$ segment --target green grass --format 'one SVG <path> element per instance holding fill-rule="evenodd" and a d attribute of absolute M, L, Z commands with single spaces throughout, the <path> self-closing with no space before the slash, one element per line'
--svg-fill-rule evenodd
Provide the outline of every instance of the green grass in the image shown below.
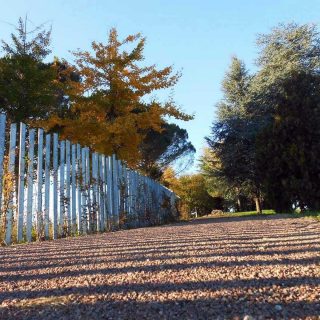
<path fill-rule="evenodd" d="M 308 212 L 298 213 L 292 213 L 293 217 L 311 217 L 316 219 L 320 221 L 320 211 L 312 212 L 314 211 L 306 211 Z"/>
<path fill-rule="evenodd" d="M 247 212 L 243 212 L 227 213 L 223 214 L 229 216 L 234 217 L 251 216 L 258 216 L 258 215 L 256 211 L 245 211 Z M 262 213 L 262 215 L 270 215 L 275 214 L 275 211 L 273 210 L 263 210 Z"/>
<path fill-rule="evenodd" d="M 225 213 L 218 215 L 214 215 L 214 217 L 242 217 L 255 216 L 259 216 L 256 211 L 248 211 L 244 212 Z M 286 214 L 292 216 L 292 218 L 312 217 L 318 220 L 320 220 L 320 211 L 314 212 L 310 212 L 306 211 L 308 212 L 298 213 L 287 213 L 289 212 L 284 213 L 276 213 L 278 214 Z M 275 210 L 269 209 L 267 209 L 262 211 L 262 215 L 272 215 L 276 214 Z M 203 218 L 204 218 L 208 216 L 203 216 Z"/>

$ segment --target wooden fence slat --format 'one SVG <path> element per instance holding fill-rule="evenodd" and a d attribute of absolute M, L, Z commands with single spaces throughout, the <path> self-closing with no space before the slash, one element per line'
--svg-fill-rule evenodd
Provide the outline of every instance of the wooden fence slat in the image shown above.
<path fill-rule="evenodd" d="M 85 157 L 85 177 L 84 175 L 85 183 L 85 202 L 86 218 L 85 223 L 86 221 L 86 228 L 87 232 L 91 232 L 93 229 L 94 220 L 93 217 L 94 214 L 92 204 L 92 194 L 91 196 L 92 190 L 91 178 L 90 159 L 90 153 L 89 148 L 85 147 L 84 155 Z"/>
<path fill-rule="evenodd" d="M 72 234 L 75 234 L 76 230 L 76 145 L 74 144 L 72 144 L 71 149 L 71 156 L 72 160 L 71 167 L 71 174 L 72 186 L 71 197 L 72 201 L 71 206 L 71 218 L 72 230 Z"/>
<path fill-rule="evenodd" d="M 106 155 L 104 158 L 104 190 L 105 198 L 104 202 L 105 208 L 105 230 L 109 230 L 109 224 L 110 218 L 109 214 L 110 214 L 108 206 L 108 193 L 107 195 L 108 189 L 108 185 L 107 187 L 108 179 L 108 175 L 107 177 L 108 171 L 107 173 L 108 167 L 108 158 Z"/>
<path fill-rule="evenodd" d="M 82 148 L 81 151 L 81 166 L 82 174 L 81 197 L 81 232 L 84 234 L 88 233 L 87 232 L 87 221 L 86 202 L 86 189 L 85 191 L 86 185 L 85 181 L 86 177 L 86 152 L 85 148 Z"/>
<path fill-rule="evenodd" d="M 130 227 L 133 227 L 133 174 L 132 170 L 129 169 L 128 172 L 128 214 L 130 225 Z"/>
<path fill-rule="evenodd" d="M 124 186 L 125 192 L 124 197 L 125 195 L 124 208 L 125 213 L 128 217 L 129 211 L 129 187 L 128 174 L 128 170 L 126 166 L 124 164 L 123 168 L 124 172 L 123 171 L 124 177 Z"/>
<path fill-rule="evenodd" d="M 99 155 L 99 192 L 100 198 L 99 202 L 100 218 L 100 231 L 104 231 L 105 229 L 105 202 L 104 183 L 104 162 L 105 164 L 104 158 L 106 158 L 102 155 Z"/>
<path fill-rule="evenodd" d="M 29 132 L 29 142 L 28 159 L 27 180 L 27 207 L 26 228 L 26 240 L 29 242 L 33 241 L 32 240 L 32 229 L 33 207 L 33 192 L 34 170 L 34 156 L 35 134 L 35 129 L 30 129 Z"/>
<path fill-rule="evenodd" d="M 119 190 L 118 171 L 118 162 L 116 159 L 115 155 L 113 155 L 112 158 L 112 172 L 113 172 L 112 176 L 113 180 L 112 179 L 113 193 L 113 210 L 114 226 L 117 230 L 119 227 Z"/>
<path fill-rule="evenodd" d="M 138 227 L 141 227 L 141 195 L 141 178 L 139 174 L 137 172 L 137 194 L 136 198 L 137 204 L 137 223 Z"/>
<path fill-rule="evenodd" d="M 147 180 L 148 190 L 148 209 L 151 214 L 152 223 L 155 224 L 156 222 L 154 218 L 154 213 L 152 209 L 152 187 L 151 183 L 152 181 L 148 176 Z"/>
<path fill-rule="evenodd" d="M 17 198 L 18 206 L 17 229 L 17 242 L 21 242 L 23 239 L 23 227 L 24 221 L 23 223 L 24 213 L 24 195 L 25 165 L 25 154 L 26 132 L 26 126 L 24 123 L 20 123 L 20 132 L 19 155 L 19 171 L 18 176 L 19 174 L 18 187 L 18 194 Z"/>
<path fill-rule="evenodd" d="M 102 220 L 101 209 L 101 204 L 100 199 L 101 201 L 100 192 L 100 167 L 101 165 L 100 160 L 100 156 L 98 153 L 96 159 L 97 178 L 97 184 L 96 182 L 97 188 L 97 230 L 100 231 L 101 231 L 101 224 Z"/>
<path fill-rule="evenodd" d="M 117 194 L 118 200 L 117 198 L 118 212 L 118 221 L 119 225 L 118 228 L 120 228 L 120 220 L 122 213 L 122 201 L 121 178 L 121 170 L 120 165 L 121 167 L 120 161 L 116 160 L 116 174 L 117 178 L 116 180 L 117 190 Z"/>
<path fill-rule="evenodd" d="M 58 134 L 54 133 L 53 138 L 53 239 L 57 239 L 58 237 L 58 146 L 59 148 Z"/>
<path fill-rule="evenodd" d="M 145 202 L 146 213 L 148 216 L 148 220 L 149 218 L 148 224 L 153 224 L 153 221 L 152 216 L 149 209 L 149 202 L 150 204 L 149 197 L 149 184 L 148 177 L 144 177 L 145 179 L 145 189 L 146 193 Z"/>
<path fill-rule="evenodd" d="M 70 235 L 71 229 L 71 216 L 70 189 L 70 145 L 70 141 L 67 140 L 66 143 L 66 176 L 65 180 L 66 184 L 66 198 L 65 196 L 66 203 L 66 207 L 67 223 L 67 227 L 68 235 Z"/>
<path fill-rule="evenodd" d="M 60 174 L 60 182 L 59 180 L 60 186 L 60 207 L 59 222 L 59 226 L 60 234 L 61 236 L 64 232 L 65 220 L 65 141 L 61 141 L 60 144 L 60 162 L 59 166 Z"/>
<path fill-rule="evenodd" d="M 117 194 L 116 192 L 117 200 L 116 202 L 117 206 L 117 226 L 118 230 L 120 227 L 120 218 L 121 200 L 122 200 L 121 193 L 121 184 L 120 167 L 120 161 L 115 158 L 116 168 L 116 186 Z"/>
<path fill-rule="evenodd" d="M 96 161 L 95 163 L 96 154 L 94 151 L 92 154 L 92 215 L 90 218 L 90 225 L 93 231 L 94 227 L 95 226 L 93 226 L 96 215 L 97 204 L 96 201 L 97 196 L 96 195 L 97 191 L 96 184 L 97 175 L 96 177 L 96 167 L 95 169 Z"/>
<path fill-rule="evenodd" d="M 92 206 L 93 208 L 92 213 L 93 215 L 92 220 L 93 218 L 92 224 L 95 223 L 95 227 L 97 227 L 98 215 L 97 211 L 98 207 L 98 203 L 97 199 L 98 195 L 98 187 L 97 183 L 98 178 L 97 173 L 97 162 L 96 160 L 98 155 L 94 152 L 92 155 L 92 177 L 93 181 L 92 196 Z"/>
<path fill-rule="evenodd" d="M 77 144 L 77 151 L 76 149 L 77 155 L 76 153 L 77 157 L 77 223 L 78 231 L 79 235 L 81 233 L 82 213 L 82 206 L 81 202 L 82 198 L 82 180 L 81 173 L 82 169 L 81 158 L 81 148 L 79 144 Z"/>
<path fill-rule="evenodd" d="M 11 124 L 10 129 L 9 155 L 8 172 L 9 178 L 12 182 L 13 183 L 13 177 L 15 165 L 15 157 L 16 141 L 16 137 L 17 125 L 15 124 Z M 12 189 L 10 191 L 8 202 L 8 208 L 7 206 L 6 210 L 5 237 L 5 242 L 7 245 L 11 244 L 12 228 L 13 212 L 14 210 L 13 205 L 13 201 L 14 185 L 13 185 L 12 185 Z"/>
<path fill-rule="evenodd" d="M 111 229 L 113 228 L 113 198 L 112 193 L 113 195 L 112 178 L 112 170 L 111 161 L 112 161 L 110 156 L 106 157 L 106 166 L 107 186 L 107 200 L 108 228 Z"/>
<path fill-rule="evenodd" d="M 140 178 L 138 173 L 136 172 L 135 176 L 136 178 L 136 192 L 135 203 L 136 211 L 135 209 L 136 214 L 135 217 L 136 225 L 134 226 L 139 227 L 140 227 L 140 193 Z"/>
<path fill-rule="evenodd" d="M 138 193 L 138 185 L 137 176 L 137 172 L 134 171 L 133 174 L 133 226 L 136 227 L 138 226 L 138 220 L 137 215 L 138 209 L 137 205 L 138 203 L 137 199 Z"/>
<path fill-rule="evenodd" d="M 134 170 L 133 173 L 133 226 L 136 227 L 137 227 L 137 201 L 138 189 L 137 178 L 137 174 Z"/>
<path fill-rule="evenodd" d="M 0 225 L 1 227 L 2 216 L 1 218 L 2 212 L 2 198 L 3 180 L 4 164 L 5 144 L 5 135 L 6 119 L 6 115 L 4 114 L 0 114 Z"/>
<path fill-rule="evenodd" d="M 132 169 L 131 174 L 131 207 L 131 222 L 133 228 L 135 225 L 135 192 L 136 192 L 135 185 L 135 173 Z"/>
<path fill-rule="evenodd" d="M 89 148 L 85 146 L 85 195 L 86 213 L 86 217 L 85 221 L 86 225 L 86 231 L 90 230 L 90 222 L 92 215 L 91 197 L 90 195 L 91 191 L 90 178 L 91 174 L 90 173 L 90 155 Z"/>
<path fill-rule="evenodd" d="M 49 221 L 50 201 L 50 155 L 51 139 L 51 135 L 46 133 L 45 157 L 45 199 L 44 220 L 44 230 L 45 240 L 49 239 Z"/>
<path fill-rule="evenodd" d="M 161 192 L 159 184 L 158 183 L 156 184 L 157 188 L 157 192 L 158 206 L 159 218 L 159 222 L 157 223 L 161 224 L 162 222 L 162 217 L 161 202 L 162 202 L 161 199 Z"/>
<path fill-rule="evenodd" d="M 97 152 L 96 161 L 96 169 L 97 179 L 96 183 L 97 191 L 96 195 L 97 197 L 96 201 L 97 203 L 97 230 L 100 231 L 101 231 L 101 220 L 102 222 L 101 212 L 100 193 L 100 156 Z"/>
<path fill-rule="evenodd" d="M 37 218 L 37 230 L 38 238 L 42 236 L 43 230 L 43 214 L 42 205 L 42 201 L 43 173 L 43 129 L 38 129 L 38 155 L 37 176 L 37 208 L 36 212 Z"/>
<path fill-rule="evenodd" d="M 122 180 L 123 198 L 123 216 L 125 217 L 125 221 L 127 221 L 127 185 L 126 172 L 126 168 L 124 163 L 121 163 L 121 170 Z"/>

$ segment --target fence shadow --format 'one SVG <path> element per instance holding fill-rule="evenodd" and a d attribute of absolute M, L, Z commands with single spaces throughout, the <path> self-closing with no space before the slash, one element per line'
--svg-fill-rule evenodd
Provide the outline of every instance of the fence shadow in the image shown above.
<path fill-rule="evenodd" d="M 204 219 L 189 223 L 151 228 L 123 231 L 12 247 L 0 248 L 0 319 L 180 319 L 215 319 L 222 315 L 227 318 L 242 318 L 246 315 L 267 318 L 297 318 L 316 317 L 320 312 L 320 305 L 316 298 L 316 291 L 320 286 L 320 279 L 313 270 L 320 264 L 320 230 L 316 228 L 307 229 L 304 222 L 296 226 L 281 216 L 281 220 L 264 217 L 266 224 L 258 222 L 248 226 L 246 221 L 251 219 L 234 217 L 234 223 L 224 222 L 209 218 L 207 223 Z M 304 288 L 309 291 L 300 300 L 300 291 Z"/>
<path fill-rule="evenodd" d="M 123 285 L 92 287 L 75 287 L 60 289 L 40 291 L 33 294 L 26 292 L 24 297 L 33 298 L 27 305 L 17 304 L 8 308 L 0 308 L 0 319 L 10 319 L 13 315 L 17 320 L 20 315 L 24 319 L 114 319 L 211 319 L 223 316 L 225 318 L 243 317 L 247 315 L 266 318 L 284 318 L 317 317 L 320 312 L 320 306 L 319 302 L 301 301 L 294 301 L 282 302 L 279 310 L 279 303 L 273 302 L 268 302 L 268 292 L 258 300 L 254 300 L 255 292 L 267 285 L 275 284 L 284 287 L 291 287 L 290 281 L 272 279 L 267 282 L 263 281 L 250 282 L 224 281 L 215 281 L 199 283 L 194 288 L 194 283 L 185 283 L 181 285 L 173 284 L 133 285 L 129 286 Z M 179 292 L 188 296 L 188 290 L 195 289 L 199 292 L 206 290 L 211 290 L 213 294 L 216 290 L 238 288 L 242 290 L 237 294 L 226 296 L 221 296 L 205 299 L 193 294 L 188 298 L 166 300 L 162 293 Z M 138 295 L 144 294 L 143 301 L 133 299 L 125 300 L 120 298 L 129 291 L 134 292 Z M 86 302 L 77 300 L 66 302 L 64 295 L 73 296 L 92 297 Z M 303 278 L 297 280 L 303 285 L 310 283 L 311 279 Z M 251 296 L 247 291 L 248 287 L 256 290 Z M 118 292 L 118 300 L 111 297 Z M 312 282 L 313 285 L 319 285 L 319 280 Z M 90 295 L 98 295 L 95 299 Z M 157 298 L 162 296 L 162 300 Z"/>

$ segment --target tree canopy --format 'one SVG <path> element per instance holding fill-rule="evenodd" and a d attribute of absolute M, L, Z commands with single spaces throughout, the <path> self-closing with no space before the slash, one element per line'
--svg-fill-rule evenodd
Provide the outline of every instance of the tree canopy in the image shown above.
<path fill-rule="evenodd" d="M 165 123 L 161 126 L 161 131 L 157 131 L 150 129 L 143 140 L 140 147 L 142 155 L 142 159 L 139 166 L 142 171 L 155 179 L 160 179 L 165 169 L 170 165 L 172 165 L 182 158 L 185 161 L 192 161 L 196 149 L 188 139 L 188 134 L 186 130 L 181 128 L 177 125 L 172 123 Z"/>
<path fill-rule="evenodd" d="M 47 31 L 41 26 L 31 30 L 27 30 L 27 21 L 20 18 L 17 28 L 16 33 L 11 34 L 11 43 L 2 41 L 2 51 L 4 54 L 0 59 L 0 110 L 6 112 L 9 121 L 16 122 L 23 121 L 27 122 L 31 120 L 46 119 L 52 114 L 58 111 L 59 105 L 58 92 L 59 94 L 59 83 L 54 65 L 43 61 L 50 52 L 50 40 L 51 30 Z"/>
<path fill-rule="evenodd" d="M 81 76 L 81 81 L 74 83 L 70 83 L 67 92 L 70 98 L 71 116 L 65 117 L 53 116 L 47 124 L 47 128 L 59 128 L 62 137 L 90 146 L 94 150 L 108 154 L 115 154 L 132 165 L 137 165 L 142 157 L 140 145 L 150 131 L 161 132 L 166 122 L 166 117 L 171 117 L 182 120 L 189 120 L 193 118 L 181 111 L 172 100 L 162 103 L 154 99 L 146 98 L 158 90 L 174 87 L 180 77 L 180 73 L 174 73 L 171 66 L 158 70 L 155 65 L 147 66 L 140 65 L 144 59 L 143 52 L 145 45 L 145 39 L 140 34 L 130 35 L 123 40 L 118 39 L 117 29 L 110 29 L 107 43 L 92 42 L 92 52 L 84 51 L 78 51 L 74 53 L 76 60 L 74 71 Z"/>
<path fill-rule="evenodd" d="M 213 123 L 211 136 L 207 138 L 210 149 L 218 161 L 208 162 L 204 170 L 224 186 L 266 203 L 278 211 L 289 211 L 298 206 L 302 209 L 320 209 L 318 185 L 320 181 L 319 171 L 320 159 L 316 156 L 319 152 L 319 101 L 320 89 L 319 84 L 320 40 L 318 31 L 314 25 L 300 25 L 294 24 L 280 25 L 272 30 L 270 34 L 260 35 L 257 42 L 260 50 L 257 61 L 258 69 L 255 74 L 249 75 L 242 62 L 234 58 L 223 82 L 224 99 L 217 106 L 217 120 Z"/>

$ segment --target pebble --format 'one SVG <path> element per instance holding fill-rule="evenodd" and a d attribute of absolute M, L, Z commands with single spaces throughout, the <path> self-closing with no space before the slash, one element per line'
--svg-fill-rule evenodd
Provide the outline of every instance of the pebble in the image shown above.
<path fill-rule="evenodd" d="M 282 310 L 282 306 L 280 305 L 275 305 L 275 309 L 278 311 L 281 311 Z"/>

